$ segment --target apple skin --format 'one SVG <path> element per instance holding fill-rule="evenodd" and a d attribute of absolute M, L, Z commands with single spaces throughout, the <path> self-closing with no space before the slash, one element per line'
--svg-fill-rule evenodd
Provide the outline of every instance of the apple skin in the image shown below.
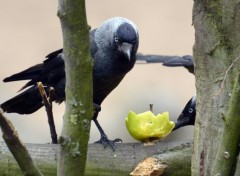
<path fill-rule="evenodd" d="M 159 140 L 167 136 L 171 132 L 175 125 L 175 123 L 174 122 L 169 120 L 169 113 L 165 112 L 161 114 L 155 115 L 150 111 L 148 111 L 138 114 L 132 111 L 130 111 L 125 119 L 126 125 L 127 128 L 131 136 L 135 139 L 142 142 L 148 142 L 154 140 Z"/>

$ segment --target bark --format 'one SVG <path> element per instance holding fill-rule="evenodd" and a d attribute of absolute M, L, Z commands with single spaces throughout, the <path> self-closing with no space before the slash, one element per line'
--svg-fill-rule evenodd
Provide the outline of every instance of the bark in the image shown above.
<path fill-rule="evenodd" d="M 93 63 L 90 56 L 89 37 L 88 27 L 86 17 L 85 4 L 85 0 L 59 0 L 59 4 L 58 15 L 60 19 L 62 28 L 64 45 L 65 73 L 66 71 L 66 107 L 63 119 L 63 124 L 62 133 L 60 139 L 60 156 L 58 168 L 58 175 L 83 175 L 85 167 L 85 165 L 91 120 L 93 111 L 92 96 L 92 73 Z"/>
<path fill-rule="evenodd" d="M 191 175 L 191 166 L 192 146 L 193 146 L 191 141 L 180 141 L 176 142 L 159 142 L 152 146 L 145 146 L 141 143 L 127 143 L 117 144 L 117 147 L 114 153 L 110 148 L 104 149 L 101 144 L 88 144 L 88 153 L 86 167 L 86 172 L 85 174 L 90 176 L 94 175 L 109 176 L 113 175 L 116 176 L 129 175 L 139 163 L 143 160 L 148 157 L 155 158 L 159 163 L 163 163 L 167 165 L 167 167 L 164 172 L 164 176 L 186 176 Z M 59 150 L 59 145 L 53 144 L 25 144 L 34 161 L 43 174 L 49 176 L 56 176 L 57 172 L 57 163 L 59 158 L 58 154 Z M 4 142 L 0 142 L 0 176 L 6 175 L 11 176 L 21 175 L 21 172 L 16 162 L 6 146 Z M 240 176 L 240 162 L 238 158 L 238 166 L 236 171 L 235 176 Z"/>
<path fill-rule="evenodd" d="M 2 109 L 0 109 L 0 126 L 3 134 L 3 138 L 7 145 L 9 150 L 10 150 L 16 161 L 18 165 L 16 167 L 21 169 L 20 173 L 23 175 L 30 176 L 42 176 L 42 175 L 38 169 L 33 162 L 33 161 L 26 148 L 23 143 L 22 143 L 18 137 L 18 134 L 12 123 L 3 115 Z M 5 169 L 3 169 L 3 172 L 0 172 L 0 175 L 5 172 Z M 2 149 L 1 147 L 0 154 L 2 153 Z"/>
<path fill-rule="evenodd" d="M 219 149 L 218 148 L 216 159 L 214 162 L 212 173 L 215 175 L 219 174 L 222 175 L 234 175 L 235 170 L 239 152 L 240 134 L 239 130 L 240 128 L 240 78 L 239 74 L 235 82 L 230 103 L 228 112 L 226 118 L 223 134 L 221 138 Z M 234 124 L 236 125 L 231 125 Z"/>
<path fill-rule="evenodd" d="M 50 135 L 52 139 L 52 143 L 55 144 L 57 144 L 58 140 L 57 142 L 57 135 L 55 126 L 53 113 L 52 110 L 52 101 L 54 96 L 55 90 L 51 87 L 49 91 L 49 96 L 48 98 L 43 85 L 41 82 L 38 82 L 37 85 L 38 85 L 39 91 L 42 97 L 43 103 L 44 104 L 48 119 L 49 126 L 50 130 Z"/>
<path fill-rule="evenodd" d="M 222 149 L 224 134 L 228 129 L 231 134 L 239 133 L 239 130 L 234 132 L 239 124 L 229 120 L 228 110 L 232 109 L 233 104 L 230 104 L 230 102 L 235 81 L 240 69 L 240 37 L 239 33 L 240 23 L 240 1 L 238 0 L 227 1 L 223 0 L 215 0 L 211 1 L 205 0 L 194 0 L 193 17 L 193 22 L 195 29 L 195 44 L 193 49 L 195 61 L 195 68 L 197 95 L 197 115 L 195 125 L 194 151 L 192 159 L 192 175 L 214 175 L 213 165 L 218 163 L 217 153 Z M 230 163 L 226 162 L 220 166 L 222 168 L 233 167 L 228 165 Z M 238 138 L 234 138 L 234 144 L 238 145 Z M 237 156 L 231 156 L 235 154 L 230 152 L 231 158 L 236 158 Z M 225 175 L 231 175 L 232 171 L 230 171 Z"/>
<path fill-rule="evenodd" d="M 90 176 L 95 175 L 108 176 L 112 175 L 116 176 L 129 175 L 139 163 L 147 157 L 155 158 L 159 162 L 163 163 L 168 166 L 165 170 L 166 176 L 170 175 L 174 175 L 185 176 L 190 175 L 190 170 L 192 147 L 192 142 L 159 142 L 152 146 L 145 146 L 141 143 L 129 143 L 117 144 L 117 147 L 114 153 L 110 148 L 104 149 L 101 144 L 89 144 L 88 148 L 88 152 L 85 175 Z M 52 176 L 51 175 L 55 176 L 57 171 L 56 167 L 58 160 L 59 145 L 49 144 L 26 144 L 27 147 L 34 161 L 38 167 L 44 175 Z M 13 159 L 4 143 L 0 142 L 0 174 L 11 176 L 19 175 L 20 171 L 14 159 Z"/>

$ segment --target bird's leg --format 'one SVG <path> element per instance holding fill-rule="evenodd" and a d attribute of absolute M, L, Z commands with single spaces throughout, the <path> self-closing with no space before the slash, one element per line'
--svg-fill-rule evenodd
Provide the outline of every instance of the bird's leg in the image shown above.
<path fill-rule="evenodd" d="M 115 144 L 118 142 L 122 142 L 122 140 L 118 138 L 117 138 L 113 140 L 109 140 L 107 136 L 97 120 L 98 113 L 100 112 L 101 108 L 99 105 L 95 104 L 94 105 L 94 116 L 93 120 L 99 131 L 101 136 L 100 140 L 95 142 L 95 143 L 99 143 L 103 145 L 105 149 L 108 145 L 109 146 L 113 149 L 114 152 L 115 150 L 115 146 L 116 148 Z"/>
<path fill-rule="evenodd" d="M 107 136 L 101 127 L 98 121 L 96 120 L 98 119 L 93 119 L 93 120 L 95 123 L 99 131 L 101 136 L 100 140 L 95 142 L 95 143 L 99 143 L 103 145 L 105 149 L 108 145 L 113 149 L 114 152 L 115 150 L 115 146 L 116 148 L 115 144 L 118 142 L 122 142 L 122 140 L 118 138 L 117 138 L 113 140 L 109 140 Z"/>

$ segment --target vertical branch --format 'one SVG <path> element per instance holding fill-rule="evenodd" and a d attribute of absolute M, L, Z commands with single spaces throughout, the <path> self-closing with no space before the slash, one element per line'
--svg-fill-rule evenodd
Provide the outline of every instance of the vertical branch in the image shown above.
<path fill-rule="evenodd" d="M 32 176 L 43 176 L 33 162 L 31 157 L 28 152 L 26 148 L 22 143 L 18 137 L 17 131 L 15 129 L 13 125 L 3 114 L 2 109 L 0 109 L 0 125 L 2 130 L 3 136 L 3 138 L 7 145 L 9 149 L 13 155 L 22 171 L 23 175 Z"/>
<path fill-rule="evenodd" d="M 216 159 L 213 165 L 212 174 L 213 175 L 234 175 L 234 173 L 236 168 L 239 151 L 240 135 L 240 82 L 240 74 L 239 74 L 235 82 L 234 88 L 233 89 L 228 111 L 225 122 L 225 127 L 223 132 L 223 136 L 221 139 L 217 154 Z"/>
<path fill-rule="evenodd" d="M 52 88 L 50 88 L 49 93 L 49 98 L 48 100 L 47 95 L 45 91 L 42 83 L 40 82 L 38 82 L 37 85 L 38 85 L 39 91 L 42 97 L 43 103 L 45 107 L 47 113 L 48 121 L 50 129 L 51 139 L 52 137 L 52 142 L 53 144 L 57 144 L 57 135 L 55 127 L 54 119 L 52 109 L 52 101 L 54 94 L 53 96 L 54 92 L 54 89 Z"/>
<path fill-rule="evenodd" d="M 84 175 L 85 166 L 91 121 L 93 113 L 92 76 L 93 63 L 90 56 L 89 37 L 89 29 L 87 24 L 85 6 L 85 0 L 59 0 L 59 4 L 58 15 L 60 19 L 62 28 L 64 45 L 64 54 L 66 78 L 66 86 L 65 90 L 66 94 L 66 107 L 63 119 L 63 127 L 60 139 L 60 157 L 58 167 L 58 175 Z"/>

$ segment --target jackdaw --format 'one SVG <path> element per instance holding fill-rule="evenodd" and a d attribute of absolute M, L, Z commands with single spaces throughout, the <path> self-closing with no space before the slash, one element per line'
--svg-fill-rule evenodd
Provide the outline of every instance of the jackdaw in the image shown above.
<path fill-rule="evenodd" d="M 176 122 L 175 121 L 175 126 L 173 130 L 175 130 L 182 127 L 190 125 L 194 125 L 195 124 L 196 110 L 196 96 L 193 96 L 188 102 L 185 106 L 183 110 L 179 116 Z"/>
<path fill-rule="evenodd" d="M 190 73 L 194 74 L 195 69 L 194 66 L 194 62 L 193 57 L 189 55 L 185 55 L 181 57 L 179 56 L 175 56 L 155 55 L 145 55 L 137 54 L 137 60 L 141 61 L 145 61 L 147 63 L 162 63 L 163 66 L 174 67 L 178 67 L 182 66 L 186 68 Z M 175 121 L 175 126 L 173 130 L 189 125 L 193 125 L 195 124 L 196 110 L 196 96 L 193 96 L 188 102 L 185 106 L 183 110 L 179 116 L 176 122 Z"/>
<path fill-rule="evenodd" d="M 109 140 L 97 120 L 98 113 L 101 109 L 100 107 L 102 102 L 109 94 L 113 90 L 117 87 L 124 77 L 133 67 L 136 61 L 136 54 L 139 42 L 139 37 L 138 30 L 135 24 L 128 19 L 120 17 L 114 17 L 104 22 L 97 28 L 90 31 L 90 41 L 91 55 L 94 61 L 93 78 L 93 103 L 98 110 L 94 112 L 93 120 L 101 134 L 101 137 L 98 143 L 102 143 L 105 147 L 109 144 L 114 150 L 115 146 L 115 143 L 122 141 L 119 139 Z M 6 78 L 2 81 L 7 82 L 23 80 L 30 80 L 20 89 L 22 90 L 30 87 L 11 99 L 1 104 L 0 106 L 4 111 L 9 113 L 30 114 L 36 111 L 43 106 L 42 100 L 37 86 L 37 82 L 42 82 L 45 87 L 46 91 L 48 91 L 50 87 L 54 87 L 55 93 L 54 101 L 61 104 L 65 99 L 65 82 L 64 57 L 63 49 L 60 49 L 46 56 L 47 59 L 40 64 L 31 67 L 23 71 Z"/>
<path fill-rule="evenodd" d="M 175 121 L 175 126 L 173 130 L 175 130 L 182 127 L 195 124 L 196 110 L 196 96 L 193 96 L 188 102 L 185 106 L 183 110 L 179 116 L 176 122 Z M 164 66 L 175 67 L 183 66 L 184 67 L 191 73 L 194 74 L 194 66 L 193 57 L 189 55 L 184 55 L 186 56 L 178 57 L 174 57 L 170 59 L 165 60 L 163 63 Z"/>

